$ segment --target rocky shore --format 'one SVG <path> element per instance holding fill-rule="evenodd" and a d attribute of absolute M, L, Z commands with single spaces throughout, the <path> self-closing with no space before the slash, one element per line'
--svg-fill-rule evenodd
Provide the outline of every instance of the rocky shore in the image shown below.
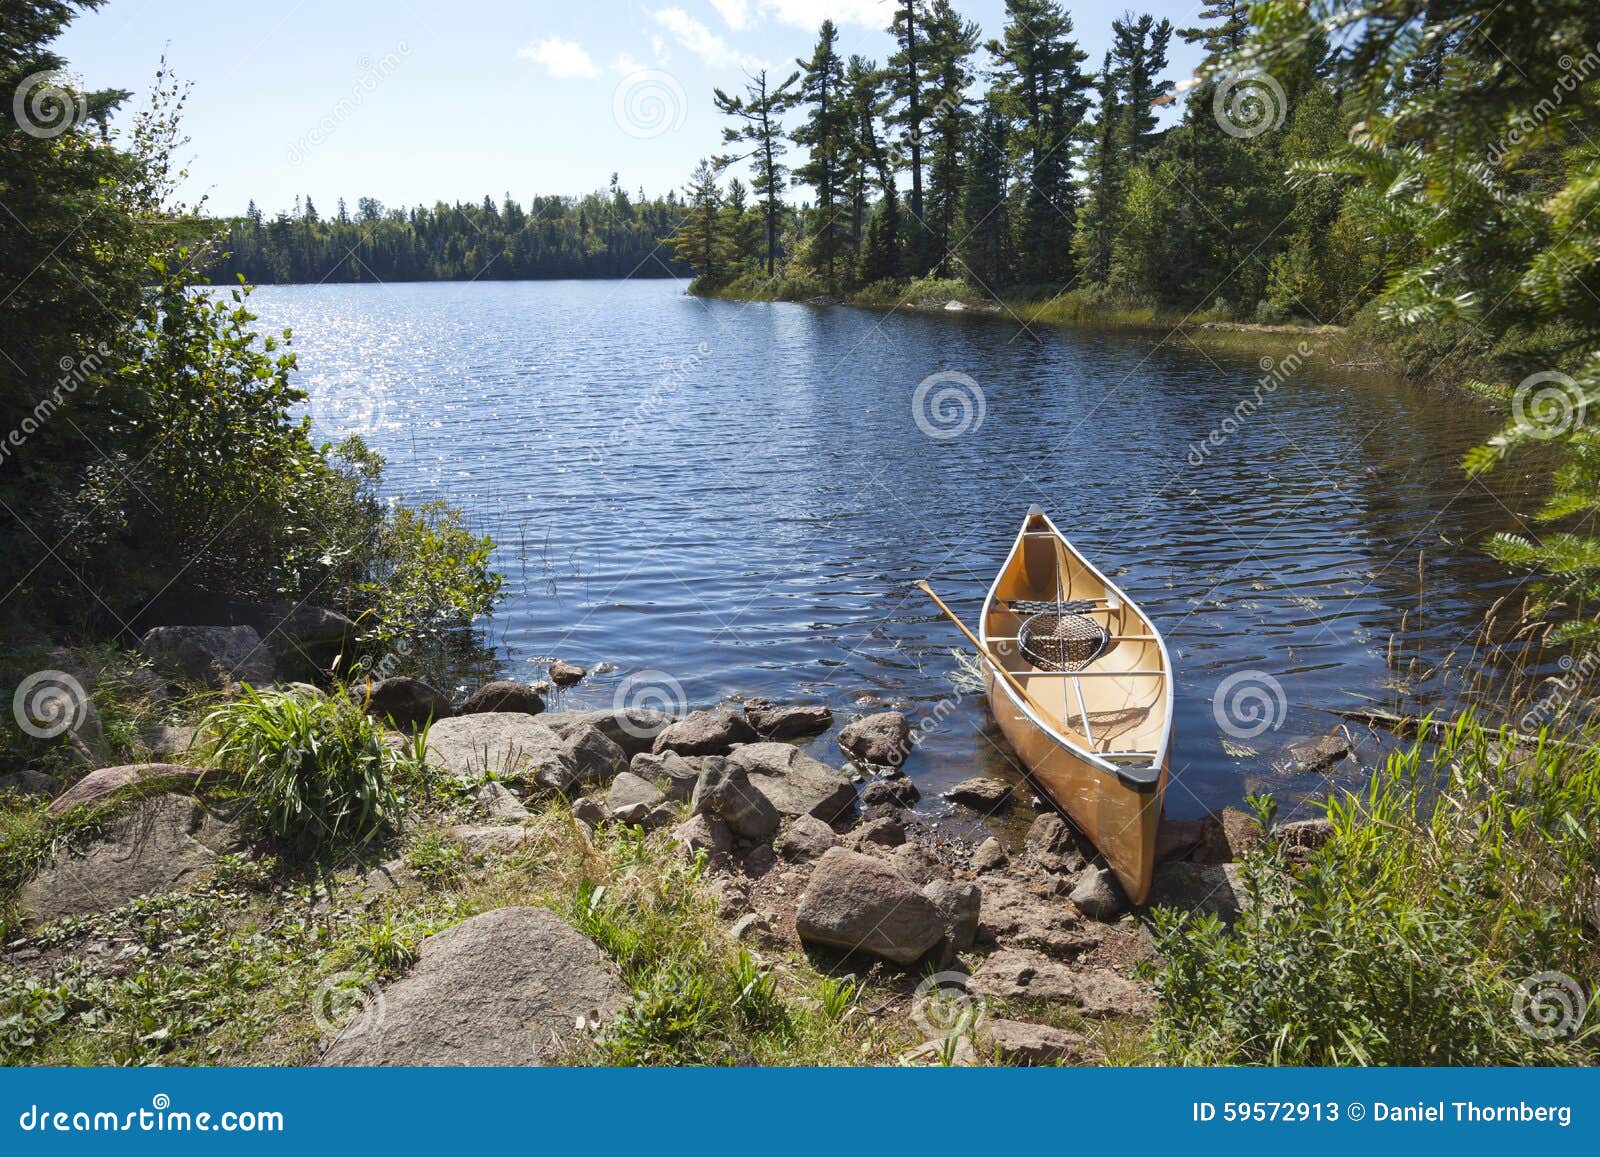
<path fill-rule="evenodd" d="M 658 854 L 699 863 L 696 885 L 706 887 L 723 935 L 761 961 L 854 980 L 876 994 L 872 1017 L 894 1027 L 895 1057 L 906 1063 L 1096 1063 L 1107 1056 L 1107 1025 L 1137 1026 L 1151 1009 L 1149 933 L 1092 846 L 1022 784 L 976 777 L 927 802 L 900 766 L 911 748 L 911 721 L 883 710 L 846 721 L 834 752 L 810 749 L 835 722 L 829 707 L 752 699 L 674 715 L 648 710 L 546 710 L 547 686 L 495 681 L 456 701 L 412 677 L 396 676 L 351 689 L 399 743 L 425 726 L 427 760 L 451 805 L 411 820 L 407 839 L 340 864 L 321 908 L 382 903 L 389 911 L 430 894 L 427 873 L 407 848 L 423 837 L 450 843 L 472 874 L 550 854 L 554 816 L 582 855 L 628 828 Z M 0 964 L 48 986 L 66 970 L 107 967 L 141 956 L 124 914 L 171 894 L 201 893 L 268 852 L 232 812 L 225 775 L 205 768 L 207 742 L 190 727 L 170 727 L 151 737 L 152 762 L 93 767 L 67 789 L 42 777 L 7 784 L 13 791 L 52 794 L 51 814 L 96 814 L 93 837 L 52 854 L 13 897 L 22 919 L 0 951 Z M 603 1036 L 633 1000 L 612 958 L 592 939 L 548 908 L 512 904 L 449 921 L 426 937 L 374 992 L 385 1010 L 380 1022 L 323 1034 L 318 1060 L 331 1064 L 524 1064 L 572 1050 L 576 1038 Z M 1234 918 L 1245 903 L 1234 862 L 1260 835 L 1249 818 L 1231 808 L 1203 819 L 1165 823 L 1152 904 Z M 271 678 L 273 661 L 249 627 L 153 629 L 145 648 L 158 675 L 229 686 L 234 677 Z M 1292 850 L 1316 846 L 1323 820 L 1284 825 L 1273 834 Z M 979 840 L 949 839 L 932 816 L 957 816 L 998 833 Z M 569 685 L 584 678 L 583 669 L 553 664 L 550 682 Z M 95 735 L 73 733 L 87 765 L 97 764 Z M 953 1032 L 936 1011 L 968 1008 Z M 323 642 L 336 637 L 336 624 L 316 621 Z"/>

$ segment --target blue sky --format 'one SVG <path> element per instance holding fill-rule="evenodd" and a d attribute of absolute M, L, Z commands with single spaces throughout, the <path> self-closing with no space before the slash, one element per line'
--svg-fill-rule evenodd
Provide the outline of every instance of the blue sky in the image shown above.
<path fill-rule="evenodd" d="M 738 87 L 746 68 L 792 69 L 794 57 L 807 55 L 822 17 L 840 24 L 842 49 L 882 60 L 889 53 L 889 0 L 590 0 L 580 3 L 435 0 L 109 0 L 103 8 L 80 17 L 57 46 L 85 85 L 147 92 L 162 52 L 194 89 L 186 120 L 190 202 L 203 192 L 212 213 L 240 213 L 252 197 L 270 215 L 307 193 L 327 212 L 340 197 L 374 196 L 388 205 L 575 192 L 602 187 L 617 170 L 625 187 L 654 193 L 681 186 L 697 158 L 720 149 L 719 117 L 710 103 L 713 86 Z M 1109 39 L 1110 22 L 1125 6 L 1070 5 L 1081 42 L 1097 65 Z M 1003 0 L 957 0 L 957 7 L 992 37 L 1002 26 Z M 1185 26 L 1201 6 L 1193 0 L 1137 5 Z M 1186 75 L 1198 51 L 1175 41 L 1169 76 Z"/>

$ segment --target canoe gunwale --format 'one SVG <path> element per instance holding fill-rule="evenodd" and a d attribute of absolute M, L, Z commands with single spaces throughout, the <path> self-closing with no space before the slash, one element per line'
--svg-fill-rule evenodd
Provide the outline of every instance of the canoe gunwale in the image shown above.
<path fill-rule="evenodd" d="M 1145 614 L 1122 590 L 1070 544 L 1048 516 L 1036 507 L 1031 510 L 986 595 L 980 614 L 979 637 L 987 649 L 992 643 L 988 623 L 1001 581 L 1008 572 L 1025 537 L 1029 537 L 1028 525 L 1035 516 L 1043 519 L 1053 537 L 1128 607 L 1134 610 L 1149 625 L 1162 661 L 1162 692 L 1167 721 L 1157 753 L 1148 765 L 1127 767 L 1085 748 L 1066 736 L 1027 701 L 1019 697 L 1006 680 L 998 679 L 991 681 L 1030 723 L 1078 759 L 1128 788 L 1141 794 L 1154 793 L 1159 789 L 1167 761 L 1172 729 L 1173 684 L 1171 662 L 1164 639 Z"/>

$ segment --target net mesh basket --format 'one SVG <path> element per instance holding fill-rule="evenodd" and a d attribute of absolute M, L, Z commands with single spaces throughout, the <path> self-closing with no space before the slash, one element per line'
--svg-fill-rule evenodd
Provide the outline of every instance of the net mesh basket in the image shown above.
<path fill-rule="evenodd" d="M 1087 615 L 1051 611 L 1035 613 L 1025 620 L 1019 632 L 1019 643 L 1022 654 L 1037 668 L 1050 671 L 1079 671 L 1105 651 L 1109 638 L 1106 629 Z"/>

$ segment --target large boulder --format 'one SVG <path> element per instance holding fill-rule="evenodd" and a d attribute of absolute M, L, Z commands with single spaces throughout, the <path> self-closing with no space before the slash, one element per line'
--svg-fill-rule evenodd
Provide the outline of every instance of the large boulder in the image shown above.
<path fill-rule="evenodd" d="M 865 952 L 904 966 L 914 963 L 940 943 L 946 927 L 940 909 L 899 872 L 884 860 L 835 847 L 820 858 L 796 911 L 795 926 L 802 941 L 851 952 Z"/>
<path fill-rule="evenodd" d="M 148 763 L 100 768 L 89 773 L 55 799 L 48 810 L 53 814 L 60 814 L 74 807 L 99 805 L 128 790 L 136 788 L 144 791 L 163 789 L 186 793 L 195 791 L 203 779 L 207 784 L 223 782 L 223 773 L 211 769 L 163 763 Z"/>
<path fill-rule="evenodd" d="M 691 802 L 691 812 L 696 815 L 705 814 L 717 816 L 725 823 L 734 835 L 760 841 L 770 840 L 778 831 L 781 821 L 780 815 L 767 796 L 753 786 L 744 766 L 719 757 L 705 759 Z"/>
<path fill-rule="evenodd" d="M 252 626 L 161 626 L 150 628 L 141 639 L 140 650 L 155 665 L 192 681 L 212 687 L 220 687 L 230 682 L 241 682 L 259 686 L 270 684 L 275 679 L 275 665 L 272 652 Z"/>
<path fill-rule="evenodd" d="M 820 705 L 780 705 L 766 698 L 751 698 L 744 703 L 745 718 L 761 737 L 774 740 L 792 739 L 819 734 L 832 726 L 832 712 L 828 707 Z"/>
<path fill-rule="evenodd" d="M 418 964 L 405 976 L 371 998 L 361 1015 L 341 1032 L 323 1059 L 325 1065 L 370 1066 L 518 1066 L 542 1064 L 574 1036 L 576 1024 L 613 1020 L 628 995 L 615 966 L 595 944 L 545 908 L 497 908 L 422 940 Z"/>
<path fill-rule="evenodd" d="M 404 729 L 409 729 L 450 718 L 454 713 L 448 697 L 421 680 L 408 676 L 392 676 L 354 688 L 352 694 L 369 715 Z"/>
<path fill-rule="evenodd" d="M 18 904 L 29 918 L 45 921 L 113 909 L 137 897 L 184 890 L 200 882 L 214 865 L 218 853 L 235 845 L 236 833 L 232 826 L 209 813 L 196 799 L 167 793 L 143 799 L 106 827 L 100 837 L 81 852 L 56 858 L 18 892 Z"/>
<path fill-rule="evenodd" d="M 830 823 L 848 816 L 856 805 L 856 789 L 846 775 L 786 743 L 760 742 L 737 747 L 729 758 L 748 772 L 752 784 L 785 817 L 809 815 Z"/>
<path fill-rule="evenodd" d="M 652 749 L 655 753 L 670 751 L 687 756 L 721 755 L 728 753 L 735 744 L 754 742 L 757 738 L 755 731 L 743 717 L 726 710 L 702 711 L 694 712 L 664 729 L 654 739 Z"/>
<path fill-rule="evenodd" d="M 675 721 L 675 717 L 665 712 L 646 708 L 619 708 L 612 710 L 580 710 L 544 713 L 540 721 L 564 738 L 573 731 L 588 726 L 596 727 L 630 756 L 650 750 L 656 737 Z"/>
<path fill-rule="evenodd" d="M 500 712 L 517 712 L 533 715 L 543 712 L 544 702 L 540 695 L 531 687 L 526 684 L 512 681 L 498 680 L 487 683 L 472 694 L 455 710 L 459 715 Z"/>
<path fill-rule="evenodd" d="M 897 710 L 868 715 L 849 723 L 840 731 L 838 739 L 841 747 L 847 754 L 868 764 L 898 767 L 910 752 L 910 727 L 905 715 Z"/>
<path fill-rule="evenodd" d="M 563 750 L 567 760 L 582 783 L 597 786 L 607 785 L 628 767 L 628 759 L 623 749 L 598 727 L 591 725 L 570 730 L 563 743 Z"/>
<path fill-rule="evenodd" d="M 579 780 L 557 735 L 534 718 L 520 713 L 484 713 L 441 720 L 429 729 L 427 757 L 431 763 L 469 784 L 491 776 L 501 781 L 529 781 L 560 794 L 572 794 Z"/>

